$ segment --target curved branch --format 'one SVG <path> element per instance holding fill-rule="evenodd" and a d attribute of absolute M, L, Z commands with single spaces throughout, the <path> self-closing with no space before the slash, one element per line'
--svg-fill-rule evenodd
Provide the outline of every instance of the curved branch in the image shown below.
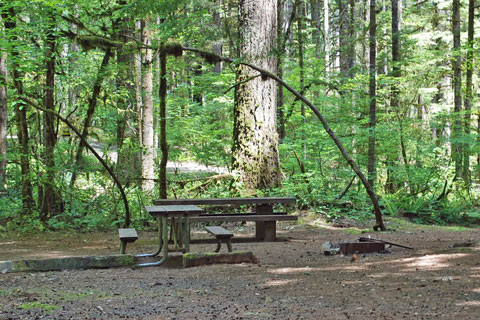
<path fill-rule="evenodd" d="M 123 187 L 111 168 L 108 165 L 92 146 L 91 146 L 77 129 L 68 120 L 52 110 L 46 109 L 40 106 L 36 103 L 28 98 L 24 96 L 20 96 L 19 98 L 34 108 L 41 111 L 49 113 L 55 116 L 64 123 L 79 137 L 82 142 L 94 155 L 106 170 L 112 178 L 120 191 L 125 208 L 125 218 L 124 227 L 128 228 L 130 224 L 130 214 L 128 202 L 126 195 L 124 191 Z"/>
<path fill-rule="evenodd" d="M 356 163 L 350 156 L 341 142 L 332 130 L 323 116 L 320 112 L 311 102 L 281 79 L 274 74 L 257 66 L 250 63 L 235 60 L 217 55 L 211 52 L 188 47 L 183 47 L 183 50 L 197 53 L 210 62 L 215 61 L 223 61 L 231 63 L 235 63 L 247 66 L 261 73 L 263 77 L 268 77 L 279 83 L 294 95 L 299 100 L 308 106 L 321 122 L 325 130 L 337 147 L 346 161 L 359 178 L 364 186 L 374 208 L 374 212 L 377 224 L 373 228 L 376 230 L 386 230 L 385 226 L 383 222 L 382 214 L 378 200 L 378 199 L 373 189 Z"/>

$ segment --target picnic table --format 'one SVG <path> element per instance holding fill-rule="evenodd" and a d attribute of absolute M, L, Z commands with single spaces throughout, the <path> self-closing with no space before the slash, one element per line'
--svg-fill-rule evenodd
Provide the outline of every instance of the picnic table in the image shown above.
<path fill-rule="evenodd" d="M 223 212 L 217 213 L 201 213 L 188 219 L 190 223 L 218 222 L 229 221 L 255 221 L 255 238 L 259 241 L 276 241 L 276 221 L 294 221 L 298 220 L 298 216 L 294 215 L 289 215 L 285 212 L 278 212 L 274 210 L 274 205 L 279 204 L 288 205 L 292 205 L 296 203 L 296 199 L 292 197 L 252 197 L 250 198 L 216 198 L 194 199 L 168 199 L 154 200 L 153 204 L 166 206 L 175 205 L 214 206 L 217 208 L 224 206 L 232 206 L 249 205 L 253 207 L 253 212 L 241 213 L 227 213 Z"/>
<path fill-rule="evenodd" d="M 159 245 L 156 252 L 138 255 L 136 257 L 155 257 L 163 251 L 163 255 L 160 261 L 156 262 L 139 264 L 138 266 L 155 266 L 163 264 L 167 260 L 169 249 L 168 244 L 169 240 L 168 219 L 172 220 L 171 228 L 173 229 L 173 232 L 175 251 L 179 251 L 189 252 L 190 248 L 190 217 L 198 215 L 204 211 L 202 209 L 194 205 L 182 204 L 184 205 L 160 205 L 146 206 L 146 209 L 152 217 L 157 218 L 158 232 L 158 241 Z"/>

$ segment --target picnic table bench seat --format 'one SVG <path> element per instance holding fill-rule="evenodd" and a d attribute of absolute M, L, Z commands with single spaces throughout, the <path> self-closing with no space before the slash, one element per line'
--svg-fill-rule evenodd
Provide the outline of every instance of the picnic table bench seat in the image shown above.
<path fill-rule="evenodd" d="M 232 248 L 231 239 L 233 237 L 233 233 L 227 230 L 222 227 L 216 226 L 205 226 L 205 228 L 208 232 L 216 237 L 217 243 L 217 247 L 215 251 L 217 254 L 220 250 L 222 242 L 226 242 L 227 246 L 228 252 L 232 252 Z"/>
<path fill-rule="evenodd" d="M 118 228 L 120 243 L 120 252 L 121 254 L 125 254 L 127 245 L 127 243 L 131 243 L 135 242 L 138 238 L 137 231 L 133 228 L 120 228 L 119 230 Z"/>

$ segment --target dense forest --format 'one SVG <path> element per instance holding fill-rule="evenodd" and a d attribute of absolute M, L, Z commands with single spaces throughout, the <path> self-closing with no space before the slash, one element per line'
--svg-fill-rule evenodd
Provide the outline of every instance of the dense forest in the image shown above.
<path fill-rule="evenodd" d="M 406 217 L 420 223 L 475 223 L 479 218 L 480 175 L 479 56 L 478 19 L 480 3 L 474 0 L 427 1 L 407 0 L 96 0 L 0 0 L 0 231 L 34 229 L 106 229 L 126 224 L 145 225 L 150 219 L 142 208 L 154 198 L 264 196 L 295 196 L 299 207 L 332 219 L 344 216 L 354 219 L 376 218 L 377 226 L 383 229 L 382 215 Z M 168 169 L 170 163 L 193 162 L 211 169 L 192 173 Z"/>

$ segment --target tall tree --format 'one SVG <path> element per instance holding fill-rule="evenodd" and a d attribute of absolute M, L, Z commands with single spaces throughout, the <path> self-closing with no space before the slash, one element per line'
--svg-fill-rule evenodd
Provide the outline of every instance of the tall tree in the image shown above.
<path fill-rule="evenodd" d="M 154 121 L 153 117 L 154 113 L 153 92 L 153 72 L 152 68 L 153 58 L 153 51 L 149 48 L 151 44 L 152 30 L 151 32 L 150 18 L 147 17 L 143 31 L 144 44 L 146 48 L 144 51 L 144 71 L 142 79 L 143 93 L 143 102 L 142 141 L 143 145 L 142 162 L 142 189 L 150 192 L 154 190 L 154 160 L 155 156 L 154 139 Z"/>
<path fill-rule="evenodd" d="M 46 167 L 42 191 L 43 191 L 40 207 L 42 218 L 45 222 L 55 211 L 55 202 L 57 202 L 58 192 L 55 187 L 55 147 L 57 138 L 56 131 L 56 123 L 55 118 L 50 112 L 44 112 L 44 126 L 45 136 L 44 140 L 45 146 L 45 167 Z M 46 40 L 45 63 L 46 64 L 45 93 L 44 105 L 47 110 L 55 111 L 55 87 L 56 33 L 55 29 L 56 27 L 55 16 L 50 10 L 47 14 L 47 29 Z"/>
<path fill-rule="evenodd" d="M 375 174 L 375 145 L 376 141 L 375 137 L 376 117 L 376 99 L 377 101 L 376 92 L 376 0 L 370 0 L 370 9 L 369 32 L 369 92 L 370 104 L 369 117 L 370 115 L 369 124 L 368 147 L 368 163 L 367 167 L 368 175 L 368 181 L 371 187 L 374 188 Z"/>
<path fill-rule="evenodd" d="M 22 177 L 22 199 L 23 213 L 28 214 L 32 212 L 34 204 L 29 154 L 29 133 L 27 119 L 26 107 L 22 100 L 17 98 L 15 106 L 15 113 L 17 132 L 20 148 L 20 162 Z M 24 92 L 22 78 L 20 71 L 20 47 L 18 44 L 19 40 L 17 26 L 17 19 L 15 7 L 11 6 L 6 10 L 2 11 L 2 18 L 5 27 L 5 31 L 9 33 L 10 49 L 9 55 L 11 62 L 13 82 L 17 96 L 23 96 Z"/>
<path fill-rule="evenodd" d="M 243 65 L 238 65 L 236 72 L 236 79 L 238 84 L 235 91 L 234 118 L 233 167 L 239 174 L 239 179 L 249 193 L 254 193 L 256 189 L 278 186 L 280 179 L 280 174 L 278 150 L 278 137 L 276 125 L 276 82 L 266 77 L 258 77 L 258 73 Z M 257 1 L 239 0 L 240 55 L 248 61 L 253 62 L 271 72 L 275 72 L 277 67 L 277 60 L 272 52 L 276 45 L 277 25 L 277 0 L 263 0 Z"/>
<path fill-rule="evenodd" d="M 325 67 L 325 73 L 328 78 L 329 71 L 330 69 L 330 40 L 329 36 L 330 32 L 329 21 L 329 0 L 323 0 L 324 8 L 324 45 Z"/>
<path fill-rule="evenodd" d="M 166 173 L 168 157 L 167 130 L 166 131 L 167 122 L 166 107 L 167 85 L 166 64 L 167 62 L 165 50 L 161 50 L 159 58 L 160 58 L 160 84 L 159 88 L 160 104 L 160 139 L 161 159 L 159 176 L 160 198 L 167 199 L 167 178 Z"/>
<path fill-rule="evenodd" d="M 391 0 L 391 6 L 392 22 L 391 26 L 392 38 L 392 68 L 391 75 L 394 79 L 391 86 L 390 103 L 390 112 L 399 114 L 399 88 L 396 82 L 399 78 L 401 74 L 400 61 L 400 53 L 401 45 L 400 41 L 401 19 L 401 0 Z M 395 182 L 392 168 L 394 167 L 395 158 L 397 158 L 397 155 L 393 153 L 387 153 L 387 180 L 385 184 L 385 190 L 389 193 L 394 193 L 397 187 Z M 403 157 L 404 161 L 408 160 Z M 403 146 L 401 151 L 404 151 Z"/>
<path fill-rule="evenodd" d="M 474 20 L 475 0 L 469 0 L 468 19 L 467 51 L 466 68 L 466 83 L 464 104 L 465 112 L 465 122 L 464 126 L 465 136 L 468 138 L 470 134 L 473 91 L 473 77 L 474 43 Z M 467 184 L 470 184 L 471 177 L 470 170 L 470 144 L 466 144 L 464 149 L 463 164 L 463 177 Z"/>
<path fill-rule="evenodd" d="M 6 177 L 7 136 L 7 121 L 8 117 L 7 104 L 7 66 L 6 68 L 7 53 L 5 52 L 2 53 L 3 47 L 0 51 L 0 191 L 5 191 Z"/>
<path fill-rule="evenodd" d="M 451 155 L 455 165 L 455 173 L 458 178 L 463 177 L 462 170 L 463 163 L 462 162 L 462 145 L 461 141 L 462 137 L 462 121 L 460 115 L 462 107 L 462 86 L 461 82 L 462 78 L 461 71 L 461 51 L 460 18 L 460 0 L 453 0 L 452 13 L 453 52 L 453 76 L 454 98 L 454 110 L 452 130 Z"/>

